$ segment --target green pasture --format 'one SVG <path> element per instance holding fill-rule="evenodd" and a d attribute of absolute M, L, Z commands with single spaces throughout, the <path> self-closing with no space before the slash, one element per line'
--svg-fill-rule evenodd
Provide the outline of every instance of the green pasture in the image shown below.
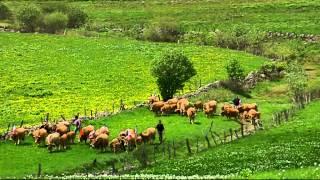
<path fill-rule="evenodd" d="M 202 85 L 215 80 L 226 78 L 225 66 L 230 59 L 238 59 L 244 67 L 246 73 L 260 67 L 266 59 L 244 53 L 216 48 L 181 44 L 151 43 L 119 39 L 68 37 L 47 35 L 0 33 L 0 75 L 1 79 L 0 88 L 0 128 L 5 128 L 8 123 L 18 123 L 22 120 L 28 124 L 39 123 L 42 116 L 48 112 L 52 119 L 58 119 L 62 113 L 69 119 L 77 113 L 84 114 L 85 108 L 89 116 L 90 110 L 97 111 L 112 111 L 112 104 L 115 103 L 115 111 L 119 108 L 120 99 L 123 99 L 124 103 L 130 107 L 135 102 L 144 102 L 151 93 L 157 92 L 155 80 L 150 73 L 150 67 L 154 59 L 158 57 L 165 51 L 171 49 L 177 49 L 182 51 L 193 61 L 198 74 L 186 84 L 184 93 L 197 88 L 201 80 Z"/>

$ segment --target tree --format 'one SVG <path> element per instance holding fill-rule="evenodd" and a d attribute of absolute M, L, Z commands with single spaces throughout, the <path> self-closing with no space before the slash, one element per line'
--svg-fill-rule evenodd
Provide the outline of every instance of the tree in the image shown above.
<path fill-rule="evenodd" d="M 304 70 L 302 65 L 296 61 L 292 62 L 290 62 L 287 64 L 286 75 L 286 79 L 289 87 L 290 93 L 293 97 L 294 101 L 298 101 L 300 97 L 301 93 L 305 92 L 305 90 L 307 86 L 307 76 L 305 71 Z"/>
<path fill-rule="evenodd" d="M 41 21 L 42 16 L 39 8 L 34 5 L 30 5 L 26 6 L 21 9 L 20 10 L 17 17 L 21 25 L 25 31 L 29 32 L 33 32 L 38 28 Z"/>
<path fill-rule="evenodd" d="M 11 12 L 7 6 L 1 2 L 0 3 L 0 18 L 1 20 L 10 18 L 11 14 Z"/>
<path fill-rule="evenodd" d="M 165 53 L 162 57 L 155 61 L 151 69 L 151 73 L 156 79 L 157 84 L 160 91 L 160 93 L 164 100 L 172 98 L 175 93 L 179 90 L 183 89 L 185 82 L 195 75 L 196 75 L 196 71 L 191 61 L 184 55 L 180 52 L 174 51 L 170 51 Z"/>
<path fill-rule="evenodd" d="M 45 30 L 50 33 L 55 33 L 64 29 L 67 27 L 68 19 L 67 15 L 64 14 L 60 12 L 55 12 L 50 14 L 49 14 L 44 17 L 44 20 Z"/>
<path fill-rule="evenodd" d="M 244 71 L 241 65 L 237 60 L 234 59 L 232 60 L 227 64 L 226 69 L 228 74 L 229 80 L 233 81 L 234 82 L 242 82 L 242 80 L 243 80 L 245 76 L 244 75 Z"/>

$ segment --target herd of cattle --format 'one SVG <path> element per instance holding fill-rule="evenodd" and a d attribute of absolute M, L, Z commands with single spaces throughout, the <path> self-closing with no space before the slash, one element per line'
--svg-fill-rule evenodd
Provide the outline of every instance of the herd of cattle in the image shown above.
<path fill-rule="evenodd" d="M 217 113 L 217 101 L 213 100 L 204 103 L 201 101 L 196 101 L 193 105 L 188 99 L 184 98 L 176 98 L 170 99 L 166 101 L 161 101 L 159 97 L 153 95 L 148 98 L 148 102 L 150 107 L 150 110 L 154 112 L 159 115 L 166 115 L 174 113 L 178 113 L 183 116 L 187 116 L 189 118 L 190 124 L 193 124 L 195 120 L 198 111 L 203 111 L 206 117 L 210 117 Z M 258 108 L 256 102 L 251 104 L 242 104 L 237 107 L 231 104 L 224 104 L 221 108 L 221 115 L 226 117 L 230 119 L 233 118 L 238 121 L 236 122 L 243 123 L 250 122 L 251 124 L 261 126 L 260 116 L 260 112 L 258 112 Z"/>
<path fill-rule="evenodd" d="M 127 129 L 120 132 L 119 135 L 110 142 L 109 141 L 109 137 L 110 133 L 108 128 L 105 125 L 95 130 L 94 126 L 88 124 L 88 126 L 81 128 L 78 135 L 79 142 L 85 142 L 89 141 L 90 146 L 101 150 L 102 151 L 106 151 L 107 147 L 110 146 L 110 148 L 113 152 L 126 151 L 126 149 L 131 150 L 140 144 L 149 142 L 153 144 L 156 134 L 156 128 L 149 128 L 139 134 L 133 129 Z M 57 150 L 65 150 L 71 144 L 75 144 L 76 132 L 70 130 L 71 124 L 67 121 L 61 121 L 56 124 L 46 123 L 38 127 L 28 128 L 20 127 L 16 128 L 11 131 L 6 135 L 6 139 L 12 139 L 16 145 L 20 144 L 25 138 L 27 134 L 33 137 L 35 143 L 39 145 L 46 144 L 51 153 L 54 147 Z"/>
<path fill-rule="evenodd" d="M 134 129 L 127 129 L 120 132 L 117 137 L 109 141 L 109 137 L 110 133 L 109 129 L 105 126 L 95 129 L 93 125 L 89 125 L 80 129 L 78 134 L 79 142 L 85 142 L 89 141 L 90 146 L 105 151 L 108 146 L 110 146 L 111 151 L 116 152 L 130 150 L 134 149 L 137 145 L 148 142 L 153 143 L 156 135 L 156 129 L 152 127 L 147 129 L 141 133 L 138 134 Z M 70 130 L 72 123 L 65 120 L 63 120 L 57 123 L 51 123 L 47 122 L 38 127 L 26 128 L 22 127 L 14 128 L 4 136 L 7 139 L 12 139 L 15 143 L 17 145 L 24 140 L 27 134 L 33 137 L 36 144 L 46 144 L 50 153 L 55 147 L 55 150 L 67 149 L 68 146 L 75 143 L 76 133 L 75 131 Z M 217 101 L 213 100 L 203 103 L 199 100 L 193 104 L 188 101 L 188 99 L 182 98 L 174 98 L 167 101 L 162 101 L 156 96 L 149 96 L 148 101 L 149 109 L 159 115 L 168 115 L 173 113 L 177 113 L 183 116 L 187 116 L 191 124 L 193 124 L 195 120 L 198 111 L 203 111 L 206 116 L 209 117 L 217 113 Z M 260 115 L 256 104 L 243 104 L 237 107 L 230 104 L 224 104 L 221 108 L 221 115 L 229 118 L 233 118 L 238 122 L 243 124 L 246 122 L 255 125 L 261 125 L 260 120 Z"/>

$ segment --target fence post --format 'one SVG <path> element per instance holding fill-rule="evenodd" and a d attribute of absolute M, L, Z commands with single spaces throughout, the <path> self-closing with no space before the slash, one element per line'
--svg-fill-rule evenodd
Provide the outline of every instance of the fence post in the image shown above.
<path fill-rule="evenodd" d="M 216 146 L 217 144 L 217 143 L 214 136 L 212 132 L 211 131 L 211 136 L 215 144 Z"/>
<path fill-rule="evenodd" d="M 227 139 L 226 131 L 224 129 L 224 143 L 226 143 L 226 137 Z"/>
<path fill-rule="evenodd" d="M 196 140 L 197 144 L 197 149 L 196 151 L 198 154 L 199 150 L 199 139 L 197 138 Z"/>
<path fill-rule="evenodd" d="M 244 127 L 242 123 L 241 125 L 241 135 L 243 138 L 244 134 Z"/>
<path fill-rule="evenodd" d="M 191 154 L 191 149 L 188 137 L 186 140 L 187 149 L 189 154 Z"/>
<path fill-rule="evenodd" d="M 233 132 L 232 128 L 229 129 L 230 133 L 230 140 L 233 141 Z"/>
<path fill-rule="evenodd" d="M 41 167 L 41 163 L 39 163 L 38 166 L 38 171 L 37 176 L 40 177 L 41 175 L 42 168 Z"/>
<path fill-rule="evenodd" d="M 93 119 L 93 111 L 91 109 L 91 114 L 90 119 Z"/>
<path fill-rule="evenodd" d="M 208 148 L 210 148 L 211 147 L 209 139 L 207 135 L 206 134 L 205 138 L 207 142 Z"/>
<path fill-rule="evenodd" d="M 236 139 L 240 139 L 239 138 L 237 131 L 238 130 L 234 130 L 236 137 Z"/>
<path fill-rule="evenodd" d="M 173 156 L 175 159 L 176 155 L 176 150 L 174 140 L 173 141 Z"/>

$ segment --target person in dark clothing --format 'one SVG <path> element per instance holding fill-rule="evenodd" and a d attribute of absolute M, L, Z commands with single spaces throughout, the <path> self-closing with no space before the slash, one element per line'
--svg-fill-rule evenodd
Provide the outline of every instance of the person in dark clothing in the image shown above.
<path fill-rule="evenodd" d="M 233 98 L 233 103 L 235 107 L 239 107 L 241 105 L 241 101 L 239 97 L 237 96 L 234 100 Z"/>
<path fill-rule="evenodd" d="M 163 140 L 163 133 L 165 129 L 163 124 L 162 123 L 160 119 L 159 122 L 156 127 L 157 130 L 159 135 L 159 140 L 161 144 Z"/>
<path fill-rule="evenodd" d="M 78 115 L 76 115 L 74 121 L 73 119 L 73 123 L 75 126 L 75 135 L 79 130 L 80 132 L 81 126 L 81 119 L 79 119 Z"/>

